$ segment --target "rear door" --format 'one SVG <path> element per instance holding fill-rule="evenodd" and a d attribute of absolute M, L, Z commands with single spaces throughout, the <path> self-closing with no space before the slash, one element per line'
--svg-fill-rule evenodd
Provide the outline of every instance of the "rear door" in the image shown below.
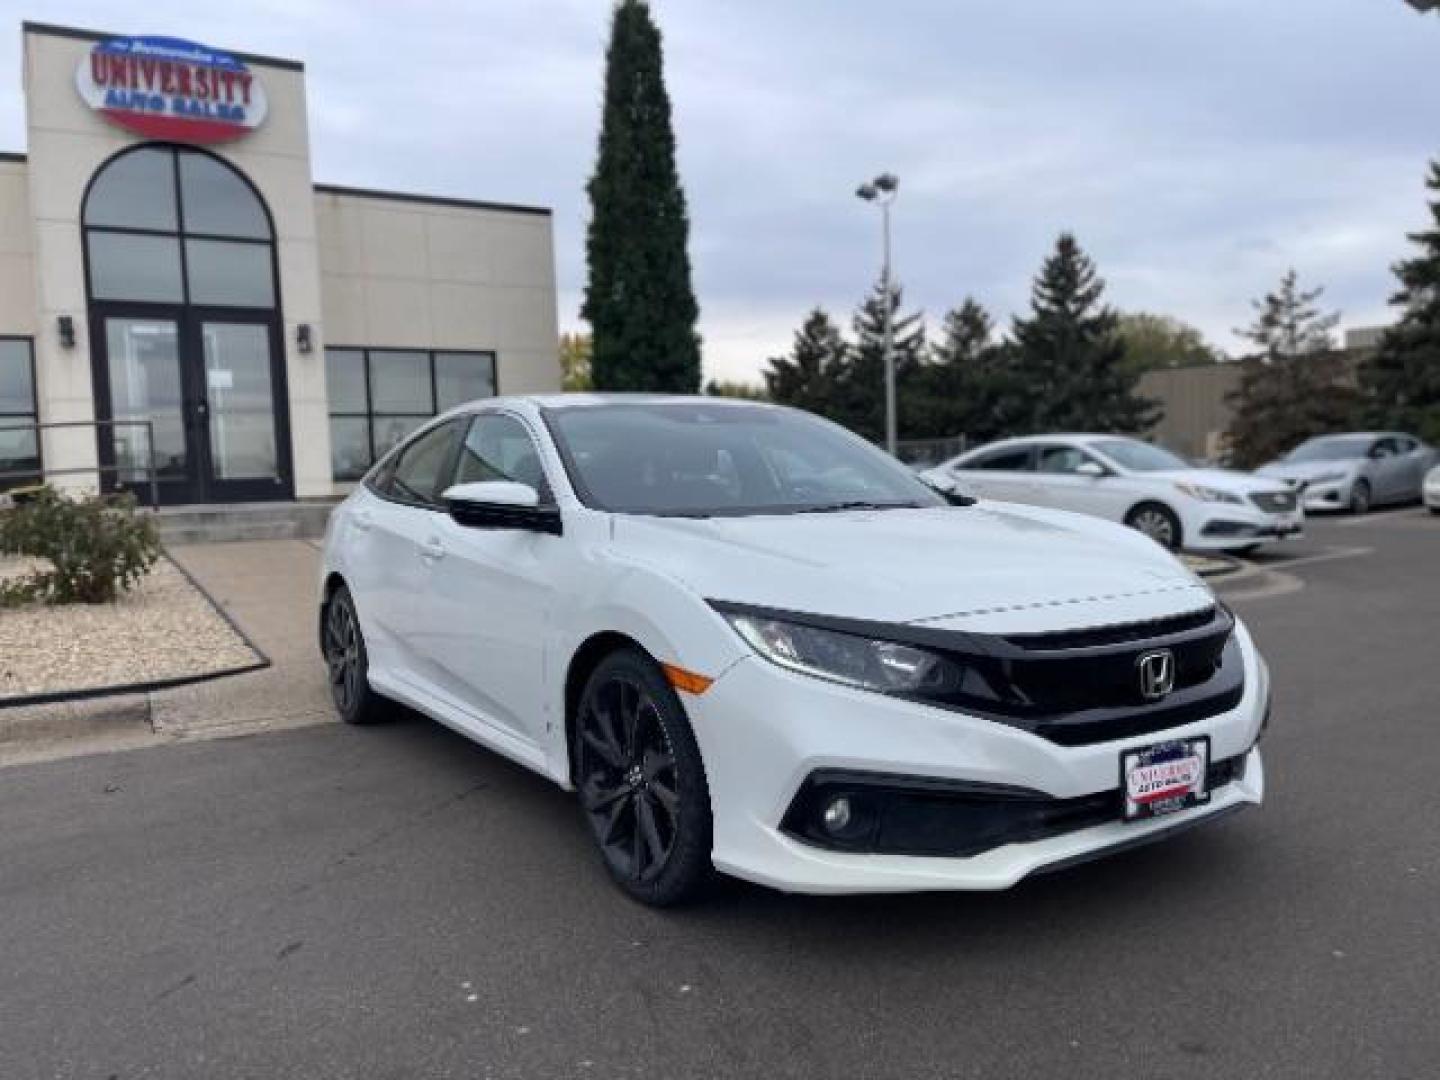
<path fill-rule="evenodd" d="M 1401 499 L 1412 500 L 1420 497 L 1430 455 L 1427 447 L 1416 439 L 1408 436 L 1402 436 L 1397 441 L 1399 445 L 1400 479 L 1400 487 L 1396 497 Z"/>
<path fill-rule="evenodd" d="M 1028 444 L 1010 444 L 981 451 L 950 469 L 950 474 L 966 493 L 997 500 L 1021 502 L 1039 502 L 1033 471 L 1034 445 Z"/>
<path fill-rule="evenodd" d="M 569 542 L 566 537 L 514 528 L 496 529 L 461 526 L 445 514 L 430 519 L 424 542 L 433 549 L 423 606 L 435 626 L 424 637 L 428 663 L 442 690 L 478 723 L 480 735 L 486 726 L 535 745 L 543 740 L 546 641 L 552 629 L 557 583 L 566 577 L 562 561 Z M 519 415 L 499 410 L 475 414 L 463 436 L 453 483 L 508 479 L 535 488 L 542 504 L 553 504 L 553 496 L 538 453 L 535 433 Z"/>

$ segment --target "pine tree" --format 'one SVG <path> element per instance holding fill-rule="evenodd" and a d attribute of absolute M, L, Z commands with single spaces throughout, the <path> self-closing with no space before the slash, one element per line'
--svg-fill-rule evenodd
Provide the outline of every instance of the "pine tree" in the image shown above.
<path fill-rule="evenodd" d="M 1361 380 L 1371 424 L 1410 431 L 1432 442 L 1440 442 L 1440 159 L 1432 163 L 1426 185 L 1436 198 L 1429 205 L 1434 227 L 1407 235 L 1409 240 L 1420 248 L 1420 253 L 1395 265 L 1393 269 L 1401 287 L 1390 302 L 1401 310 L 1400 320 L 1383 335 L 1379 349 L 1361 369 Z"/>
<path fill-rule="evenodd" d="M 1254 467 L 1276 458 L 1310 436 L 1353 426 L 1359 397 L 1348 381 L 1343 358 L 1335 351 L 1332 332 L 1339 319 L 1338 313 L 1323 313 L 1315 304 L 1324 289 L 1301 290 L 1294 269 L 1285 273 L 1278 290 L 1253 303 L 1256 321 L 1235 333 L 1257 345 L 1257 352 L 1245 359 L 1239 387 L 1226 398 L 1233 411 L 1227 431 L 1231 461 L 1243 467 Z"/>
<path fill-rule="evenodd" d="M 841 388 L 850 360 L 851 351 L 840 330 L 824 310 L 817 307 L 810 312 L 801 328 L 796 331 L 789 356 L 771 358 L 763 375 L 768 396 L 775 402 L 807 410 L 832 419 L 839 419 Z"/>
<path fill-rule="evenodd" d="M 918 378 L 919 392 L 906 400 L 907 433 L 913 437 L 940 438 L 965 435 L 972 441 L 988 439 L 1000 431 L 994 413 L 999 397 L 999 379 L 1003 374 L 1003 350 L 993 342 L 994 321 L 981 303 L 968 296 L 961 305 L 945 314 L 938 341 L 931 345 L 929 360 Z"/>
<path fill-rule="evenodd" d="M 581 313 L 593 330 L 592 382 L 597 389 L 696 392 L 701 376 L 699 340 L 695 330 L 698 308 L 693 294 L 687 249 L 688 227 L 686 204 L 676 168 L 670 104 L 664 83 L 661 36 L 644 0 L 619 0 L 614 10 L 607 60 L 604 110 L 596 169 L 587 187 L 593 209 L 587 239 L 589 278 Z"/>
<path fill-rule="evenodd" d="M 892 284 L 887 300 L 884 283 L 878 282 L 857 310 L 852 323 L 855 336 L 853 364 L 849 365 L 841 382 L 839 414 L 830 417 L 871 441 L 881 442 L 885 435 L 885 395 L 884 324 L 887 301 L 890 309 L 892 324 L 892 353 L 894 361 L 897 402 L 897 425 L 900 439 L 911 435 L 902 406 L 907 394 L 912 392 L 925 355 L 925 330 L 922 311 L 903 315 L 899 311 L 903 298 L 902 288 Z"/>
<path fill-rule="evenodd" d="M 1085 431 L 1142 433 L 1155 425 L 1159 417 L 1158 404 L 1137 394 L 1138 373 L 1127 364 L 1116 312 L 1102 303 L 1104 284 L 1093 263 L 1070 233 L 1060 235 L 1054 251 L 1045 261 L 1032 287 L 1030 317 L 1014 319 L 1017 373 L 1031 391 L 1027 406 L 1015 420 L 1015 432 Z"/>

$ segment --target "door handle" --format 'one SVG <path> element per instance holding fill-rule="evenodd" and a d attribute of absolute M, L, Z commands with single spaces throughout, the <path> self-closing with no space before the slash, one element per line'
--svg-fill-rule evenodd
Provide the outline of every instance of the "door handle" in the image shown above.
<path fill-rule="evenodd" d="M 430 538 L 419 546 L 419 556 L 426 561 L 436 561 L 444 557 L 446 552 L 442 543 L 436 538 Z"/>
<path fill-rule="evenodd" d="M 373 525 L 373 518 L 369 511 L 360 510 L 353 513 L 350 517 L 350 521 L 357 530 L 363 532 L 369 531 Z"/>

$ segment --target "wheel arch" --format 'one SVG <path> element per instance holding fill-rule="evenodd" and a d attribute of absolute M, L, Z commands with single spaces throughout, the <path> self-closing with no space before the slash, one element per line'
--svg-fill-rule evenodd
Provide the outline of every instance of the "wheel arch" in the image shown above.
<path fill-rule="evenodd" d="M 639 641 L 630 635 L 614 630 L 603 630 L 592 634 L 582 642 L 572 655 L 568 664 L 563 688 L 564 732 L 566 779 L 573 783 L 575 756 L 575 730 L 580 697 L 590 676 L 604 659 L 615 652 L 625 649 L 633 649 L 655 662 L 656 657 Z"/>

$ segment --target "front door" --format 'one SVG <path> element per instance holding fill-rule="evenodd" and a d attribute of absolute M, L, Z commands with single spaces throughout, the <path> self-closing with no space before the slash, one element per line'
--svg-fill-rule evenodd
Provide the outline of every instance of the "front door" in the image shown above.
<path fill-rule="evenodd" d="M 142 501 L 148 501 L 150 458 L 146 429 L 132 421 L 152 421 L 159 500 L 165 504 L 272 500 L 292 497 L 283 372 L 276 321 L 272 316 L 216 308 L 96 305 L 92 326 L 100 455 L 105 490 L 130 490 Z"/>

